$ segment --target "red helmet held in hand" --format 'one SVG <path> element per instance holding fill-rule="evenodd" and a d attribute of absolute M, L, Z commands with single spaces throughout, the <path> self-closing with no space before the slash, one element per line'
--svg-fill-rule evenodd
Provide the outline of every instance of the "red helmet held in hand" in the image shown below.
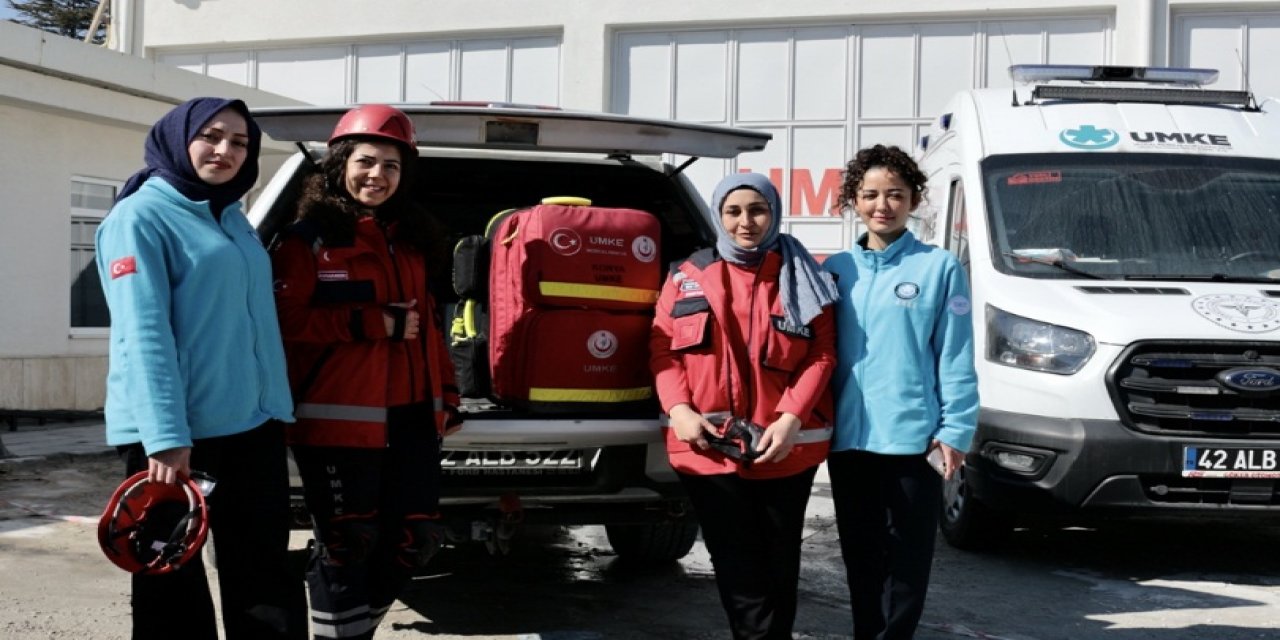
<path fill-rule="evenodd" d="M 163 574 L 176 570 L 197 554 L 205 542 L 208 532 L 208 507 L 200 487 L 191 479 L 181 475 L 177 484 L 164 484 L 147 481 L 148 472 L 144 470 L 126 479 L 113 494 L 99 522 L 98 536 L 101 547 L 109 560 L 126 571 L 133 573 Z"/>
<path fill-rule="evenodd" d="M 335 127 L 327 144 L 331 147 L 340 140 L 353 137 L 381 138 L 397 143 L 411 156 L 417 157 L 416 133 L 412 121 L 403 111 L 385 104 L 368 104 L 356 107 L 345 113 Z"/>

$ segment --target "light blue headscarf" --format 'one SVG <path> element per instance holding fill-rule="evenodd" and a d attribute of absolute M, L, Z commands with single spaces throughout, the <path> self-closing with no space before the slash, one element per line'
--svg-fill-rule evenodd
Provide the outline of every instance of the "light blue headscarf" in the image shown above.
<path fill-rule="evenodd" d="M 807 325 L 811 320 L 821 314 L 823 307 L 830 305 L 839 299 L 839 294 L 831 275 L 824 271 L 803 245 L 792 236 L 779 232 L 783 213 L 780 197 L 775 187 L 765 176 L 755 173 L 737 173 L 726 176 L 716 185 L 709 203 L 713 226 L 717 235 L 716 248 L 719 256 L 736 265 L 753 266 L 760 262 L 768 251 L 778 251 L 783 259 L 779 278 L 783 309 L 788 323 L 797 326 Z M 748 188 L 762 195 L 768 203 L 772 213 L 769 226 L 759 244 L 752 248 L 744 248 L 737 244 L 721 224 L 721 206 L 729 193 L 743 188 Z"/>

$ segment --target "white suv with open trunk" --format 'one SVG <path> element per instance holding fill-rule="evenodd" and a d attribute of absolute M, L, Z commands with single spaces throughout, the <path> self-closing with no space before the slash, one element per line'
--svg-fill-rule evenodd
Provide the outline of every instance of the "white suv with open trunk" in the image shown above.
<path fill-rule="evenodd" d="M 420 147 L 415 183 L 406 185 L 447 228 L 451 241 L 483 233 L 495 212 L 537 204 L 543 197 L 572 195 L 587 198 L 596 206 L 639 209 L 652 213 L 660 220 L 662 265 L 685 256 L 712 239 L 702 198 L 679 168 L 660 160 L 661 154 L 724 158 L 764 148 L 771 135 L 758 131 L 586 112 L 473 104 L 433 105 L 397 105 L 414 120 Z M 657 403 L 640 409 L 552 415 L 532 413 L 484 399 L 464 400 L 465 428 L 444 440 L 442 511 L 457 539 L 484 540 L 492 549 L 503 550 L 519 524 L 604 525 L 616 553 L 649 561 L 673 560 L 687 554 L 697 536 L 697 523 L 665 455 Z M 272 139 L 298 143 L 300 151 L 284 163 L 249 212 L 251 220 L 267 243 L 294 219 L 296 200 L 307 165 L 325 152 L 324 142 L 346 106 L 256 109 L 253 116 Z M 451 289 L 440 286 L 441 318 L 450 318 Z"/>

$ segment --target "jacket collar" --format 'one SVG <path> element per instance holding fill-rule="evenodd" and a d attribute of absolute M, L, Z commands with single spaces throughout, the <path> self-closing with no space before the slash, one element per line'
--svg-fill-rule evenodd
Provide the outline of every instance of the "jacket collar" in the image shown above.
<path fill-rule="evenodd" d="M 854 258 L 860 263 L 866 266 L 873 266 L 895 262 L 913 246 L 918 243 L 911 231 L 907 230 L 882 251 L 869 250 L 864 247 L 867 237 L 866 233 L 862 234 L 854 244 L 852 251 Z"/>

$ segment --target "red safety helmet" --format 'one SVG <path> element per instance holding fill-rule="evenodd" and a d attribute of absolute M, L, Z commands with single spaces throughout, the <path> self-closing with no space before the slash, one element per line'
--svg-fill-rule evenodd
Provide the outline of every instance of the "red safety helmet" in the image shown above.
<path fill-rule="evenodd" d="M 111 497 L 99 522 L 98 536 L 101 547 L 109 560 L 130 573 L 164 574 L 176 570 L 197 554 L 207 539 L 208 529 L 208 507 L 200 487 L 190 478 L 181 475 L 177 484 L 164 484 L 147 481 L 148 471 L 141 471 L 125 480 Z"/>
<path fill-rule="evenodd" d="M 408 155 L 417 157 L 417 146 L 415 129 L 411 119 L 401 110 L 385 104 L 367 104 L 351 109 L 343 115 L 335 127 L 328 141 L 330 147 L 340 140 L 352 137 L 366 137 L 387 139 L 401 145 Z"/>

